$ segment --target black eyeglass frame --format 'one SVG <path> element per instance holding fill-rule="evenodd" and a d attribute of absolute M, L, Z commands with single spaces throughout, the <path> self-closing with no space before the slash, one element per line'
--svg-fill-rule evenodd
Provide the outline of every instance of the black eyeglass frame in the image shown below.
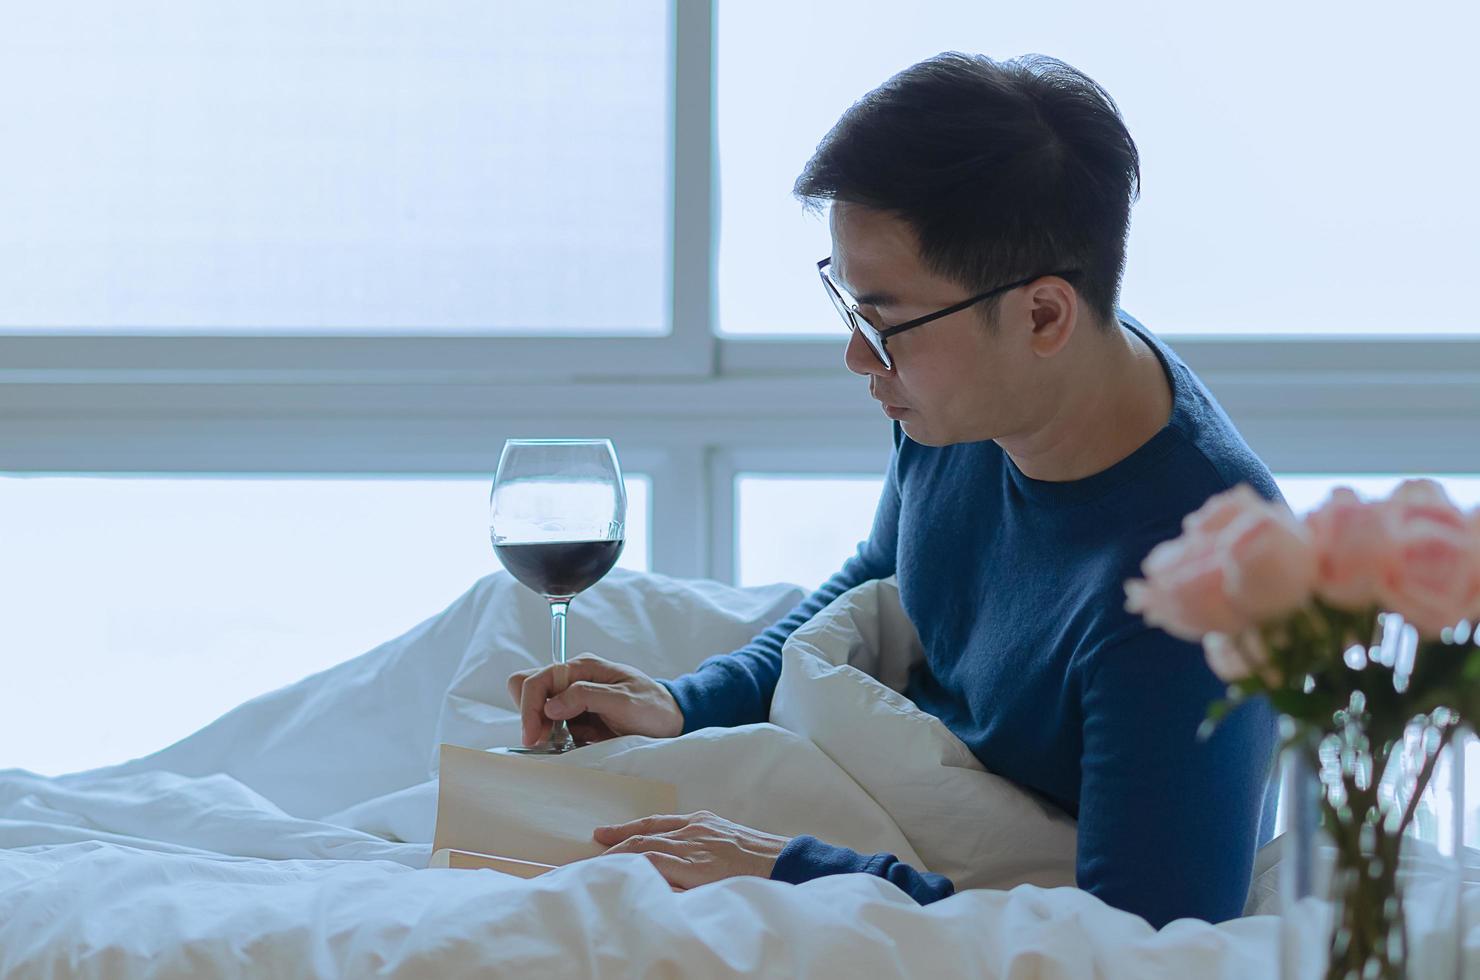
<path fill-rule="evenodd" d="M 880 330 L 872 325 L 860 312 L 857 306 L 826 271 L 832 260 L 830 256 L 819 260 L 817 265 L 824 287 L 833 303 L 851 330 L 857 330 L 863 334 L 871 349 L 886 369 L 893 369 L 893 360 L 887 352 L 887 339 L 891 337 L 958 312 L 989 298 L 1023 286 L 1050 275 L 1066 278 L 1079 274 L 1079 269 L 1068 269 L 1032 276 L 998 287 L 918 318 Z"/>

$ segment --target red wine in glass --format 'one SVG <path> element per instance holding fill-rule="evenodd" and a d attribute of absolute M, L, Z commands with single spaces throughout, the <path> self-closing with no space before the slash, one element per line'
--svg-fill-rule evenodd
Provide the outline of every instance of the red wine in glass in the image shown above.
<path fill-rule="evenodd" d="M 507 544 L 494 544 L 494 550 L 501 563 L 517 580 L 534 591 L 548 597 L 573 597 L 596 583 L 616 564 L 624 547 L 625 539 Z"/>
<path fill-rule="evenodd" d="M 608 439 L 565 440 L 508 440 L 502 453 L 490 500 L 490 537 L 497 558 L 519 582 L 547 599 L 552 615 L 552 661 L 558 666 L 566 663 L 566 615 L 572 598 L 597 583 L 617 563 L 625 543 L 626 492 L 614 447 Z M 507 751 L 534 753 L 559 753 L 577 747 L 564 720 L 554 722 L 547 744 L 533 747 L 510 747 Z M 557 684 L 565 683 L 557 670 Z"/>

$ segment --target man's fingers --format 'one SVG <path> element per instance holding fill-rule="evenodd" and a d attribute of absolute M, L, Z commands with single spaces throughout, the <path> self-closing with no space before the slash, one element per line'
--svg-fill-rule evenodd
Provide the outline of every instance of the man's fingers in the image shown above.
<path fill-rule="evenodd" d="M 629 675 L 627 670 L 621 666 L 589 652 L 583 652 L 569 659 L 568 664 L 572 669 L 571 680 L 590 680 L 605 683 L 613 683 L 626 679 Z"/>
<path fill-rule="evenodd" d="M 518 706 L 521 702 L 522 689 L 526 680 L 534 673 L 535 669 L 513 672 L 507 680 L 508 691 L 514 704 Z"/>
<path fill-rule="evenodd" d="M 688 815 L 658 814 L 620 824 L 599 826 L 593 831 L 593 839 L 600 843 L 610 844 L 625 840 L 635 835 L 653 835 L 679 829 L 690 822 Z"/>
<path fill-rule="evenodd" d="M 587 711 L 603 714 L 619 708 L 631 700 L 630 695 L 624 690 L 608 685 L 586 680 L 579 680 L 572 683 L 562 692 L 552 697 L 545 705 L 545 716 L 552 719 L 570 719 Z"/>
<path fill-rule="evenodd" d="M 527 746 L 534 745 L 544 737 L 549 728 L 549 723 L 544 714 L 544 707 L 553 679 L 549 673 L 542 670 L 536 672 L 525 679 L 522 684 L 519 702 L 523 743 Z"/>
<path fill-rule="evenodd" d="M 546 736 L 550 728 L 549 718 L 558 716 L 547 716 L 545 710 L 547 700 L 558 692 L 557 685 L 563 686 L 566 678 L 582 669 L 573 662 L 565 665 L 551 665 L 530 673 L 522 682 L 519 700 L 522 734 L 525 745 L 534 745 Z"/>
<path fill-rule="evenodd" d="M 546 714 L 546 701 L 577 683 L 592 683 L 603 687 L 608 682 L 624 679 L 627 675 L 615 665 L 588 653 L 584 653 L 563 664 L 516 672 L 509 677 L 508 684 L 511 696 L 519 707 L 524 745 L 533 745 L 548 734 L 550 718 L 571 718 L 589 709 L 583 701 L 575 710 L 559 709 L 553 714 Z M 616 701 L 608 698 L 603 704 L 614 706 Z M 600 713 L 601 707 L 590 706 L 590 710 Z"/>
<path fill-rule="evenodd" d="M 654 852 L 677 856 L 692 847 L 685 842 L 658 834 L 636 834 L 607 848 L 604 854 L 627 853 L 650 853 Z"/>
<path fill-rule="evenodd" d="M 647 858 L 675 891 L 684 891 L 697 882 L 691 882 L 691 869 L 687 862 L 680 858 L 664 852 L 656 851 L 643 852 L 643 856 Z"/>
<path fill-rule="evenodd" d="M 590 654 L 582 654 L 563 665 L 553 664 L 538 668 L 531 668 L 511 673 L 507 681 L 508 690 L 518 704 L 522 701 L 523 689 L 531 683 L 548 692 L 557 693 L 571 682 L 583 680 L 604 683 L 616 682 L 625 679 L 628 675 L 611 664 Z"/>
<path fill-rule="evenodd" d="M 615 736 L 612 730 L 593 715 L 590 720 L 574 719 L 568 722 L 568 727 L 574 739 L 579 743 L 591 743 L 607 740 Z"/>

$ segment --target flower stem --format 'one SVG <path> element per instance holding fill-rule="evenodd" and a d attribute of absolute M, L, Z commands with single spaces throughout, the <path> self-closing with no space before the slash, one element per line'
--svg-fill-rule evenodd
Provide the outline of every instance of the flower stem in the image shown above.
<path fill-rule="evenodd" d="M 1439 740 L 1435 750 L 1427 756 L 1418 774 L 1414 791 L 1407 804 L 1398 825 L 1398 834 L 1401 835 L 1408 827 L 1416 814 L 1419 803 L 1437 764 L 1439 757 L 1452 738 L 1459 726 L 1460 722 L 1458 718 L 1437 727 Z"/>

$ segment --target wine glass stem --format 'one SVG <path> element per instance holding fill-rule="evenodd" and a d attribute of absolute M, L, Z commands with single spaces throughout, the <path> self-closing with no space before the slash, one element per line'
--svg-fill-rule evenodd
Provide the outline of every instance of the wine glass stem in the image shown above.
<path fill-rule="evenodd" d="M 552 617 L 552 658 L 556 668 L 556 685 L 558 691 L 564 691 L 569 684 L 566 669 L 566 620 L 569 603 L 569 599 L 550 599 L 549 604 Z M 552 726 L 549 741 L 551 748 L 557 751 L 566 751 L 576 746 L 565 719 L 556 721 Z"/>

